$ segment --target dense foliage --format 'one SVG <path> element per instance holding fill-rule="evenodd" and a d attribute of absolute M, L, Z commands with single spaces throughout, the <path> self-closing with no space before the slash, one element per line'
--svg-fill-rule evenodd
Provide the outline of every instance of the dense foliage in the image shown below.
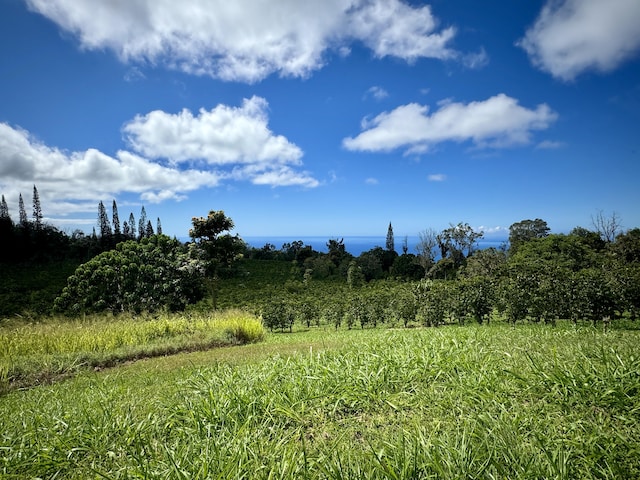
<path fill-rule="evenodd" d="M 55 302 L 54 309 L 59 312 L 74 314 L 108 311 L 115 312 L 152 312 L 160 309 L 179 310 L 203 297 L 203 268 L 200 262 L 190 257 L 188 248 L 181 243 L 161 234 L 137 241 L 131 240 L 118 244 L 114 250 L 104 252 L 79 267 L 68 280 L 67 285 Z"/>

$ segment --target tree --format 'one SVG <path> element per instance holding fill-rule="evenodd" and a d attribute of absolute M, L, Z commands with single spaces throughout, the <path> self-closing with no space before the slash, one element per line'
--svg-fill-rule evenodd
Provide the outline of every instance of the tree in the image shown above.
<path fill-rule="evenodd" d="M 550 229 L 544 220 L 538 218 L 534 220 L 527 219 L 513 224 L 509 227 L 509 233 L 510 253 L 514 253 L 520 245 L 530 240 L 537 238 L 543 238 L 548 236 Z"/>
<path fill-rule="evenodd" d="M 367 282 L 376 279 L 381 279 L 384 275 L 384 261 L 385 251 L 380 247 L 375 247 L 372 249 L 361 253 L 361 254 L 356 261 L 359 268 L 364 277 Z"/>
<path fill-rule="evenodd" d="M 204 269 L 202 264 L 190 258 L 186 248 L 178 241 L 165 236 L 154 236 L 139 242 L 131 240 L 118 244 L 115 249 L 101 253 L 86 263 L 79 266 L 69 279 L 62 293 L 54 302 L 54 311 L 74 315 L 85 313 L 108 311 L 115 312 L 151 312 L 166 308 L 170 310 L 183 310 L 187 304 L 196 302 L 203 297 L 202 280 Z"/>
<path fill-rule="evenodd" d="M 113 233 L 117 236 L 121 235 L 120 223 L 116 201 L 115 199 L 113 200 L 112 209 L 112 210 Z"/>
<path fill-rule="evenodd" d="M 39 194 L 37 189 L 34 184 L 33 191 L 33 220 L 34 226 L 36 230 L 41 230 L 42 228 L 43 215 L 40 203 Z"/>
<path fill-rule="evenodd" d="M 326 245 L 328 250 L 328 256 L 332 262 L 336 267 L 340 265 L 345 258 L 349 258 L 351 256 L 346 252 L 346 248 L 344 244 L 344 240 L 341 238 L 340 240 L 336 239 L 329 239 Z"/>
<path fill-rule="evenodd" d="M 226 216 L 223 211 L 215 211 L 211 210 L 207 217 L 192 217 L 192 227 L 189 231 L 189 235 L 193 240 L 196 250 L 195 254 L 204 261 L 206 268 L 206 273 L 209 280 L 209 286 L 212 296 L 214 309 L 217 308 L 217 296 L 219 275 L 225 270 L 230 269 L 235 261 L 239 259 L 246 246 L 239 236 L 231 236 L 228 232 L 235 228 L 232 219 Z"/>
<path fill-rule="evenodd" d="M 442 257 L 439 263 L 437 270 L 444 274 L 444 278 L 448 278 L 449 274 L 454 274 L 465 263 L 465 259 L 473 253 L 477 240 L 483 237 L 483 231 L 477 232 L 466 223 L 458 223 L 456 226 L 450 224 L 450 227 L 442 231 L 436 238 Z"/>
<path fill-rule="evenodd" d="M 0 219 L 3 220 L 11 220 L 11 219 L 8 206 L 6 202 L 5 197 L 3 194 L 1 199 L 0 206 Z"/>
<path fill-rule="evenodd" d="M 352 260 L 349 265 L 347 273 L 347 283 L 350 288 L 356 288 L 361 286 L 365 281 L 365 277 L 360 266 L 356 262 L 355 260 Z"/>
<path fill-rule="evenodd" d="M 142 206 L 139 220 L 138 221 L 138 235 L 139 239 L 140 239 L 144 238 L 146 234 L 147 220 L 147 216 L 146 211 L 144 206 Z"/>
<path fill-rule="evenodd" d="M 385 247 L 387 251 L 395 251 L 394 235 L 392 225 L 390 221 L 388 228 Z"/>
<path fill-rule="evenodd" d="M 390 273 L 395 277 L 403 278 L 409 280 L 418 280 L 425 277 L 425 270 L 419 262 L 418 257 L 412 254 L 408 254 L 404 253 L 396 258 L 391 268 Z"/>
<path fill-rule="evenodd" d="M 136 224 L 134 216 L 132 212 L 131 212 L 129 216 L 128 227 L 129 225 L 129 238 L 134 239 L 136 238 Z"/>
<path fill-rule="evenodd" d="M 151 221 L 149 220 L 146 225 L 145 232 L 145 237 L 149 238 L 150 237 L 154 235 L 153 227 Z"/>
<path fill-rule="evenodd" d="M 106 209 L 102 201 L 100 201 L 98 207 L 98 224 L 100 232 L 100 236 L 102 239 L 106 239 L 110 237 L 112 233 L 110 222 L 107 214 Z"/>
<path fill-rule="evenodd" d="M 615 241 L 611 247 L 611 251 L 616 259 L 621 262 L 626 264 L 633 263 L 640 263 L 640 228 L 635 228 L 621 234 L 616 237 Z"/>
<path fill-rule="evenodd" d="M 29 223 L 23 200 L 22 194 L 20 192 L 19 197 L 19 225 L 23 228 L 27 228 L 29 225 Z"/>
<path fill-rule="evenodd" d="M 424 268 L 425 272 L 431 268 L 435 262 L 435 255 L 434 250 L 437 245 L 437 234 L 435 230 L 430 228 L 418 233 L 419 241 L 416 247 L 421 266 Z"/>
<path fill-rule="evenodd" d="M 158 235 L 162 235 L 162 228 L 161 221 L 159 217 L 157 217 L 157 225 L 156 232 Z"/>
<path fill-rule="evenodd" d="M 599 210 L 597 214 L 591 217 L 592 223 L 594 227 L 604 241 L 608 244 L 612 243 L 620 232 L 621 226 L 621 222 L 620 218 L 616 212 L 613 212 L 608 218 L 603 211 Z"/>

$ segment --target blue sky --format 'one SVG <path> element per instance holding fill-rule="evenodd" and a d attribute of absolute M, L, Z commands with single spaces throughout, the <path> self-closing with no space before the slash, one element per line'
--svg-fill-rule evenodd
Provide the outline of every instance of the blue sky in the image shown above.
<path fill-rule="evenodd" d="M 20 192 L 30 213 L 33 184 L 37 186 L 46 221 L 70 233 L 76 227 L 88 232 L 96 225 L 98 201 L 117 201 L 121 222 L 132 212 L 137 219 L 143 204 L 150 219 L 161 218 L 164 233 L 186 238 L 192 216 L 206 216 L 209 210 L 225 210 L 241 236 L 318 236 L 385 235 L 391 221 L 397 238 L 464 222 L 491 235 L 507 237 L 509 224 L 528 218 L 543 218 L 557 234 L 578 226 L 591 227 L 592 215 L 617 213 L 625 229 L 640 226 L 640 7 L 638 0 L 562 0 L 514 2 L 476 0 L 416 2 L 393 0 L 164 1 L 0 0 L 0 190 L 16 220 Z"/>

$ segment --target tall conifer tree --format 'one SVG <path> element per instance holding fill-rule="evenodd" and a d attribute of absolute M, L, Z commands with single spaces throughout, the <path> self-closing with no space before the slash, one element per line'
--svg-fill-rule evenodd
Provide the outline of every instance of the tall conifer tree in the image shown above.
<path fill-rule="evenodd" d="M 146 234 L 147 220 L 147 216 L 146 211 L 144 206 L 142 206 L 140 216 L 138 223 L 138 234 L 140 239 L 144 237 Z"/>
<path fill-rule="evenodd" d="M 390 221 L 388 228 L 388 230 L 386 240 L 386 250 L 391 251 L 395 251 L 394 235 L 392 225 Z"/>
<path fill-rule="evenodd" d="M 23 200 L 22 194 L 20 192 L 19 197 L 19 223 L 21 227 L 27 227 L 29 223 Z"/>
<path fill-rule="evenodd" d="M 152 224 L 150 220 L 148 220 L 145 231 L 145 236 L 148 238 L 153 236 L 154 234 L 153 228 Z"/>
<path fill-rule="evenodd" d="M 115 235 L 119 235 L 121 234 L 119 217 L 118 212 L 116 201 L 114 198 L 112 208 L 112 215 L 113 231 Z"/>
<path fill-rule="evenodd" d="M 40 230 L 42 227 L 42 223 L 43 217 L 38 190 L 34 184 L 33 191 L 33 219 L 34 225 L 36 230 Z"/>
<path fill-rule="evenodd" d="M 162 235 L 163 232 L 162 231 L 161 221 L 159 217 L 157 217 L 157 227 L 156 232 L 158 235 Z"/>
<path fill-rule="evenodd" d="M 132 212 L 131 211 L 129 218 L 128 225 L 129 223 L 129 237 L 133 239 L 137 238 L 136 237 L 136 225 L 134 216 Z"/>
<path fill-rule="evenodd" d="M 0 204 L 0 219 L 5 220 L 11 220 L 7 203 L 6 202 L 4 195 L 2 195 L 2 198 Z"/>
<path fill-rule="evenodd" d="M 100 231 L 100 237 L 105 238 L 111 236 L 112 232 L 111 227 L 105 207 L 101 200 L 98 207 L 98 224 Z"/>

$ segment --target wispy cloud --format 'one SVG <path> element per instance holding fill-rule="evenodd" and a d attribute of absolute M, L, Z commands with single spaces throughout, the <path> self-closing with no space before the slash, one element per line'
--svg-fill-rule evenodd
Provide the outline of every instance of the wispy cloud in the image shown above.
<path fill-rule="evenodd" d="M 428 176 L 428 180 L 432 182 L 442 182 L 446 180 L 447 178 L 448 177 L 444 174 L 431 174 L 429 175 Z"/>
<path fill-rule="evenodd" d="M 370 97 L 372 97 L 377 100 L 381 100 L 388 97 L 389 93 L 383 88 L 379 86 L 371 86 L 367 91 L 365 95 L 365 98 Z"/>
<path fill-rule="evenodd" d="M 364 180 L 367 185 L 378 185 L 379 183 L 378 179 L 370 177 Z"/>
<path fill-rule="evenodd" d="M 556 141 L 544 140 L 536 145 L 537 150 L 538 149 L 557 149 L 562 148 L 567 145 L 563 142 Z"/>

